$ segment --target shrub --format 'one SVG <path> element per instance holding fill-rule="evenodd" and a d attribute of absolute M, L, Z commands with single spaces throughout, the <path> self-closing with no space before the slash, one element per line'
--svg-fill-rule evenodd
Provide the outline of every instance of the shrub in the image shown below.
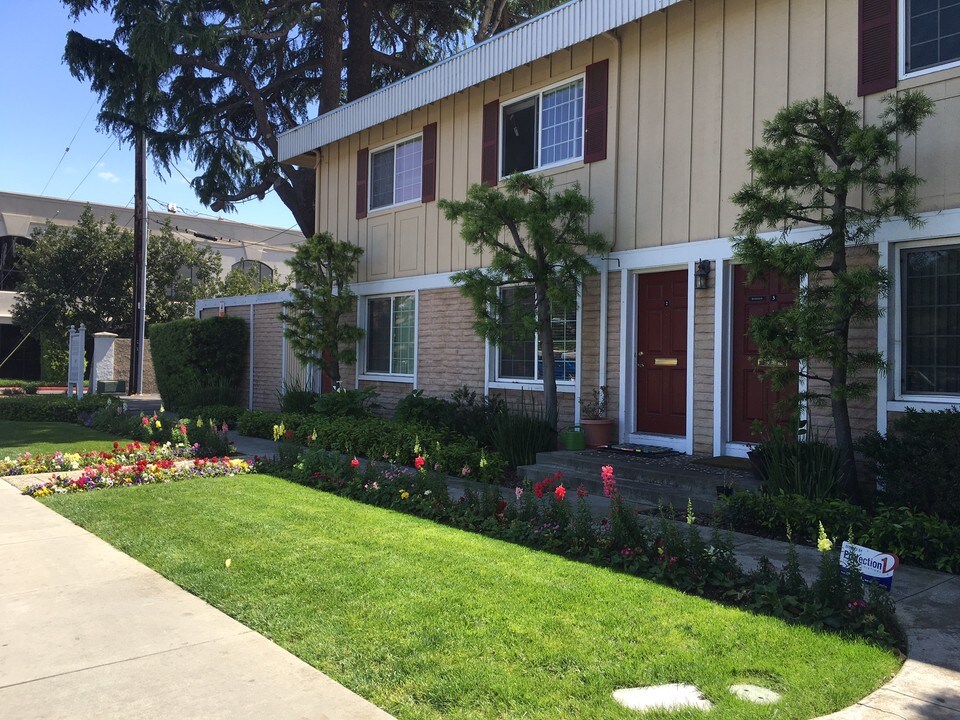
<path fill-rule="evenodd" d="M 0 379 L 0 389 L 5 388 L 18 388 L 22 390 L 24 394 L 36 394 L 38 388 L 44 386 L 44 382 L 13 379 Z"/>
<path fill-rule="evenodd" d="M 304 414 L 308 414 L 312 411 L 314 406 L 321 397 L 319 393 L 313 391 L 302 389 L 289 389 L 280 395 L 280 402 L 281 412 L 287 413 Z"/>
<path fill-rule="evenodd" d="M 284 414 L 277 412 L 250 410 L 243 410 L 237 419 L 236 428 L 241 435 L 273 440 L 273 427 L 284 422 Z"/>
<path fill-rule="evenodd" d="M 452 393 L 450 400 L 434 397 L 424 396 L 420 390 L 415 390 L 399 402 L 393 415 L 397 420 L 419 423 L 451 430 L 465 436 L 473 438 L 482 446 L 490 446 L 492 442 L 492 431 L 497 420 L 504 412 L 503 399 L 481 396 L 464 386 Z"/>
<path fill-rule="evenodd" d="M 373 417 L 373 410 L 380 407 L 376 400 L 378 394 L 375 388 L 371 387 L 360 390 L 349 390 L 341 388 L 329 393 L 321 394 L 313 406 L 314 413 L 327 417 L 343 417 L 364 418 Z"/>
<path fill-rule="evenodd" d="M 42 396 L 32 395 L 6 398 L 0 401 L 0 420 L 31 422 L 59 422 L 76 423 L 81 412 L 92 413 L 105 405 L 109 398 L 102 395 L 89 395 L 79 400 L 62 396 Z"/>
<path fill-rule="evenodd" d="M 399 421 L 410 423 L 420 423 L 436 427 L 453 428 L 455 420 L 457 406 L 454 402 L 436 397 L 424 396 L 422 390 L 413 390 L 410 394 L 401 399 L 397 404 L 394 411 L 394 418 Z"/>
<path fill-rule="evenodd" d="M 875 432 L 860 441 L 860 449 L 876 464 L 879 500 L 888 505 L 908 507 L 921 512 L 937 515 L 946 520 L 960 523 L 960 503 L 955 502 L 960 489 L 960 410 L 950 410 L 931 412 L 909 409 L 893 423 L 892 431 L 885 436 Z"/>
<path fill-rule="evenodd" d="M 69 364 L 69 350 L 65 340 L 61 338 L 53 338 L 41 335 L 40 344 L 41 377 L 47 384 L 61 386 L 66 384 Z"/>
<path fill-rule="evenodd" d="M 234 317 L 217 317 L 200 320 L 190 318 L 150 326 L 151 349 L 158 387 L 166 405 L 177 410 L 212 404 L 235 404 L 242 382 L 246 361 L 248 334 L 246 320 Z"/>
<path fill-rule="evenodd" d="M 522 411 L 506 411 L 497 416 L 491 430 L 490 444 L 502 455 L 509 466 L 514 468 L 536 463 L 536 453 L 556 449 L 556 434 L 541 413 L 528 414 Z"/>
<path fill-rule="evenodd" d="M 243 408 L 233 405 L 207 405 L 190 408 L 180 413 L 181 417 L 188 419 L 195 419 L 199 418 L 205 421 L 214 421 L 218 426 L 225 422 L 232 428 L 236 428 L 238 420 L 241 414 L 245 412 Z"/>
<path fill-rule="evenodd" d="M 782 540 L 787 539 L 787 527 L 791 529 L 793 540 L 815 546 L 820 521 L 833 538 L 844 538 L 851 535 L 858 544 L 897 554 L 901 560 L 909 564 L 955 573 L 960 571 L 960 528 L 938 517 L 904 508 L 880 507 L 873 516 L 863 508 L 839 499 L 814 501 L 798 495 L 764 495 L 738 491 L 734 495 L 722 499 L 715 511 L 715 523 L 719 527 Z"/>
<path fill-rule="evenodd" d="M 759 462 L 765 474 L 766 489 L 773 494 L 798 495 L 811 500 L 817 500 L 835 497 L 842 486 L 842 475 L 843 459 L 839 450 L 815 437 L 811 440 L 807 435 L 802 422 L 798 427 L 769 426 L 765 438 L 754 451 L 761 456 Z"/>

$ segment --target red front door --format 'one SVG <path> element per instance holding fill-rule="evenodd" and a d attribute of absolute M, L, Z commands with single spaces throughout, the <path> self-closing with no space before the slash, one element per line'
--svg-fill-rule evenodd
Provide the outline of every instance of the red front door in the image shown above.
<path fill-rule="evenodd" d="M 636 432 L 680 436 L 686 435 L 686 406 L 688 275 L 686 270 L 639 275 L 638 280 L 636 382 Z"/>
<path fill-rule="evenodd" d="M 758 351 L 748 332 L 751 318 L 771 313 L 788 307 L 794 303 L 797 289 L 796 282 L 789 282 L 778 276 L 768 276 L 747 284 L 745 268 L 736 265 L 733 270 L 732 388 L 732 411 L 731 440 L 742 442 L 756 442 L 760 439 L 753 431 L 754 420 L 769 423 L 784 422 L 783 412 L 777 410 L 777 404 L 791 395 L 792 391 L 786 388 L 776 393 L 762 377 L 762 368 L 758 361 Z"/>

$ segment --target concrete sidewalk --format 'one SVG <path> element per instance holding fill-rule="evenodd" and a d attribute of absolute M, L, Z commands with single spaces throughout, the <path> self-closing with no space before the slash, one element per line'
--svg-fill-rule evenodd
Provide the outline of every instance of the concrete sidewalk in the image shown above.
<path fill-rule="evenodd" d="M 5 720 L 144 718 L 219 718 L 261 720 L 286 718 L 388 720 L 392 717 L 287 652 L 31 498 L 22 495 L 10 484 L 0 481 L 0 716 Z"/>

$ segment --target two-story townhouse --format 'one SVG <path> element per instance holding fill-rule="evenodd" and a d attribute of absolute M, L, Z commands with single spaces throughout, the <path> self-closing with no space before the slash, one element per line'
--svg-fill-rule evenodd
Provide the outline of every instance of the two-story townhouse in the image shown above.
<path fill-rule="evenodd" d="M 729 198 L 749 177 L 745 151 L 761 141 L 762 123 L 791 101 L 834 92 L 872 121 L 882 112 L 882 93 L 922 87 L 936 102 L 936 113 L 917 138 L 903 142 L 903 160 L 927 180 L 919 192 L 923 228 L 888 222 L 876 236 L 879 260 L 896 280 L 880 322 L 856 329 L 856 341 L 884 351 L 890 366 L 874 397 L 852 408 L 856 433 L 887 426 L 889 415 L 910 406 L 934 409 L 960 404 L 960 5 L 948 0 L 573 0 L 535 19 L 280 136 L 281 159 L 317 171 L 316 226 L 365 249 L 354 290 L 360 297 L 357 322 L 367 330 L 355 368 L 347 368 L 346 381 L 359 387 L 376 386 L 387 405 L 416 388 L 441 396 L 464 384 L 489 394 L 542 390 L 535 340 L 505 350 L 490 346 L 473 334 L 471 305 L 450 282 L 451 272 L 488 263 L 489 257 L 472 255 L 436 205 L 437 198 L 462 199 L 473 182 L 494 185 L 512 170 L 550 175 L 558 188 L 577 183 L 596 205 L 589 224 L 612 242 L 610 257 L 595 258 L 600 274 L 586 283 L 577 311 L 557 320 L 562 424 L 577 422 L 580 400 L 601 384 L 609 389 L 609 411 L 618 420 L 620 440 L 671 446 L 688 453 L 743 454 L 752 440 L 751 421 L 764 415 L 775 400 L 755 372 L 757 362 L 745 333 L 750 317 L 790 303 L 793 288 L 773 282 L 747 285 L 731 254 L 737 208 Z M 829 419 L 813 410 L 815 425 L 828 432 Z M 815 228 L 792 233 L 799 240 Z"/>

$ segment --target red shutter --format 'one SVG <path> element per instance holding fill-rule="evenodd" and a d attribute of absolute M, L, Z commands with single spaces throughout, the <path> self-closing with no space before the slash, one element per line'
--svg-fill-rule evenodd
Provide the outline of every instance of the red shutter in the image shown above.
<path fill-rule="evenodd" d="M 369 166 L 368 162 L 369 152 L 368 148 L 362 148 L 357 154 L 356 208 L 356 218 L 361 219 L 367 217 L 368 193 L 368 184 Z"/>
<path fill-rule="evenodd" d="M 858 67 L 858 95 L 862 96 L 884 91 L 896 87 L 897 83 L 898 41 L 898 0 L 859 0 L 859 44 Z"/>
<path fill-rule="evenodd" d="M 421 202 L 426 203 L 436 200 L 437 170 L 437 122 L 424 126 L 422 133 L 422 174 L 421 185 L 422 189 Z"/>
<path fill-rule="evenodd" d="M 481 170 L 481 183 L 491 187 L 496 187 L 499 181 L 499 164 L 498 160 L 499 132 L 499 101 L 495 100 L 484 105 L 483 110 Z"/>
<path fill-rule="evenodd" d="M 591 163 L 606 159 L 607 155 L 608 90 L 608 79 L 609 63 L 607 59 L 587 66 L 585 73 L 584 147 L 584 163 Z"/>

